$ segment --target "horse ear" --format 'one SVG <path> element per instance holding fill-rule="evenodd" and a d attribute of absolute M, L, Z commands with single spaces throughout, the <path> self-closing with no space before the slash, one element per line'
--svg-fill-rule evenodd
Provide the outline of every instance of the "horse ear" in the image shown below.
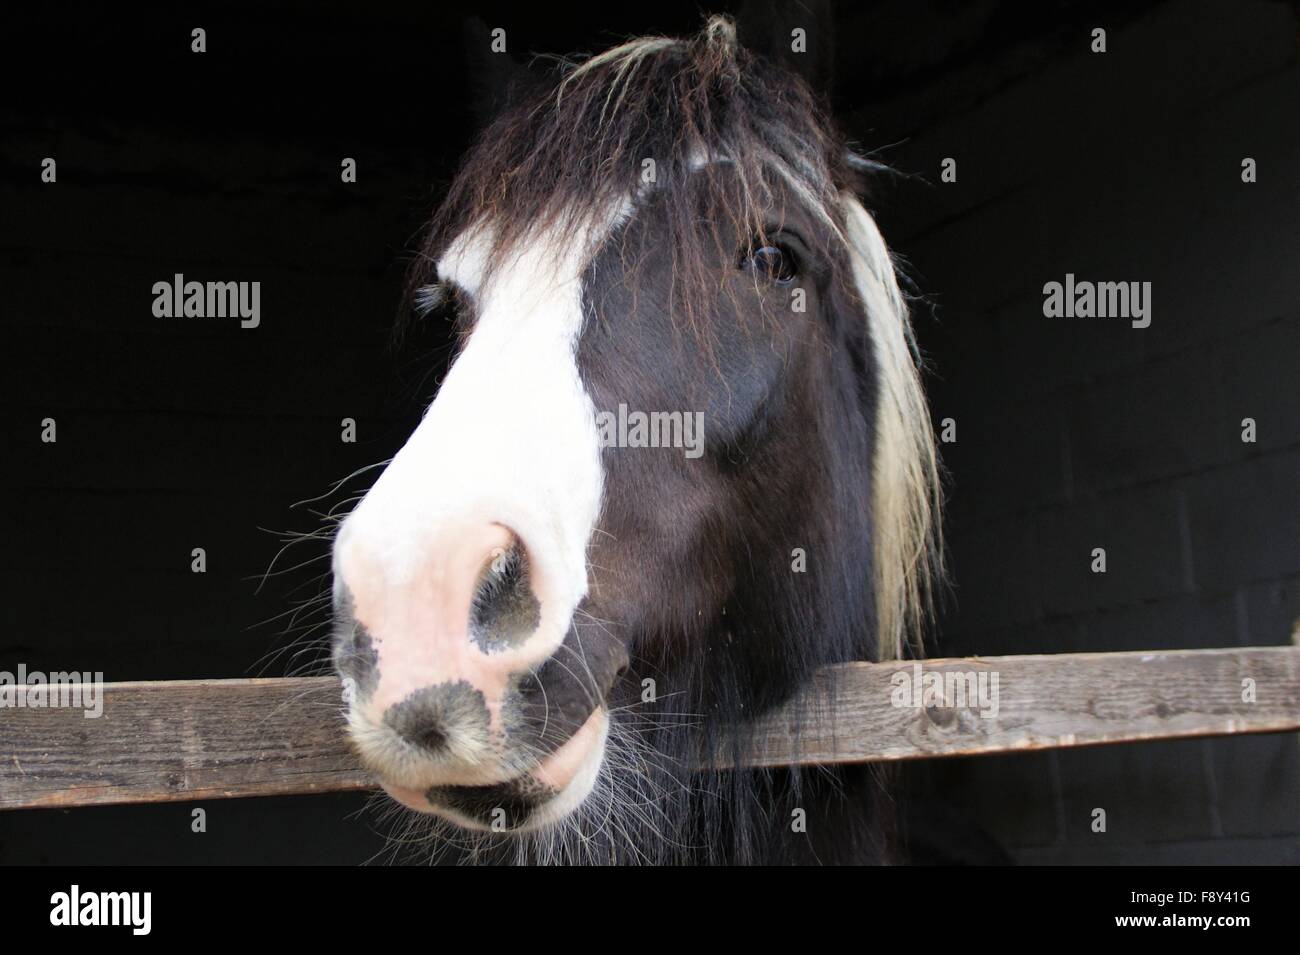
<path fill-rule="evenodd" d="M 470 91 L 470 106 L 477 126 L 483 127 L 504 109 L 518 102 L 542 84 L 542 78 L 512 56 L 508 37 L 503 28 L 492 28 L 480 17 L 468 17 L 461 22 L 461 36 Z"/>
<path fill-rule="evenodd" d="M 741 42 L 753 51 L 802 76 L 815 92 L 827 98 L 831 97 L 834 72 L 834 18 L 832 0 L 744 0 L 737 14 L 737 28 Z"/>

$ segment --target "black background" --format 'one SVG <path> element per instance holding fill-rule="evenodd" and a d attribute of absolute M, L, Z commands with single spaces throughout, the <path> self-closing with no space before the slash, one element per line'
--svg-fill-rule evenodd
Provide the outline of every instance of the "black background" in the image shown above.
<path fill-rule="evenodd" d="M 1 668 L 102 670 L 108 680 L 310 673 L 322 658 L 324 611 L 308 601 L 328 591 L 325 540 L 303 540 L 276 557 L 289 535 L 314 533 L 372 479 L 354 472 L 392 456 L 420 417 L 449 355 L 445 328 L 425 327 L 398 346 L 390 334 L 413 241 L 480 120 L 483 27 L 505 26 L 512 55 L 595 51 L 631 33 L 690 33 L 702 20 L 697 4 L 630 4 L 593 11 L 542 6 L 299 4 L 125 10 L 67 6 L 5 24 L 0 132 L 0 301 L 5 347 Z M 1294 7 L 1285 3 L 898 3 L 839 5 L 833 31 L 809 32 L 810 50 L 835 65 L 828 98 L 853 139 L 899 169 L 872 197 L 882 228 L 916 285 L 918 334 L 930 358 L 933 415 L 958 421 L 958 443 L 947 447 L 955 598 L 932 652 L 944 655 L 1285 644 L 1300 610 L 1300 269 L 1300 107 Z M 1295 738 L 1270 737 L 987 758 L 909 768 L 906 781 L 917 858 L 1062 862 L 1295 862 L 1300 849 Z M 361 796 L 334 795 L 207 804 L 209 834 L 191 835 L 189 805 L 0 814 L 0 862 L 355 862 L 391 856 Z M 1042 317 L 1041 286 L 1065 276 L 1154 282 L 1153 327 Z M 234 320 L 154 318 L 152 284 L 179 271 L 190 279 L 262 282 L 262 327 L 243 331 Z M 1087 571 L 1092 546 L 1108 547 L 1107 577 Z M 1257 418 L 1260 442 L 1242 445 L 1239 420 Z M 1108 53 L 1088 52 L 1092 27 L 1108 29 Z M 939 183 L 939 162 L 958 158 L 958 182 Z M 1243 156 L 1258 159 L 1259 183 L 1240 182 Z M 1089 831 L 1095 806 L 1108 808 L 1110 832 Z M 208 53 L 189 52 L 192 27 L 207 29 Z M 191 548 L 207 549 L 207 574 L 190 573 Z M 40 442 L 42 418 L 58 419 L 58 443 Z M 358 182 L 340 183 L 341 158 L 357 159 Z M 58 160 L 58 183 L 39 181 L 44 156 Z M 357 419 L 357 443 L 339 441 L 344 417 Z"/>
<path fill-rule="evenodd" d="M 84 871 L 53 867 L 28 873 L 8 892 L 7 907 L 24 940 L 37 933 L 88 942 L 114 938 L 136 945 L 192 938 L 198 929 L 206 940 L 246 941 L 252 925 L 260 938 L 290 938 L 298 944 L 324 939 L 333 944 L 375 941 L 375 919 L 321 911 L 321 896 L 345 893 L 353 908 L 370 912 L 369 902 L 380 902 L 403 924 L 428 905 L 429 892 L 436 890 L 443 906 L 451 902 L 462 921 L 496 923 L 501 913 L 499 894 L 483 889 L 499 886 L 500 874 L 461 871 L 410 877 L 394 872 L 297 871 L 289 878 L 269 869 L 245 869 L 232 878 L 223 870 Z M 1005 870 L 990 878 L 966 880 L 958 892 L 936 893 L 930 871 L 894 869 L 855 873 L 849 880 L 827 873 L 815 887 L 818 902 L 833 914 L 861 906 L 864 886 L 888 898 L 892 925 L 927 927 L 936 923 L 979 940 L 993 933 L 1016 940 L 1039 941 L 1059 936 L 1065 925 L 1074 940 L 1127 934 L 1134 939 L 1164 937 L 1181 946 L 1193 939 L 1223 948 L 1253 937 L 1251 931 L 1274 935 L 1287 926 L 1286 870 L 1237 867 L 1193 872 L 1176 868 L 1131 867 L 1107 869 Z M 52 927 L 47 923 L 54 892 L 69 893 L 72 883 L 82 892 L 151 891 L 151 933 L 137 938 L 128 927 Z M 781 874 L 763 873 L 763 884 L 745 886 L 753 908 L 768 914 L 743 924 L 741 930 L 770 935 L 774 926 L 818 930 L 797 903 L 786 915 L 777 899 L 789 900 L 791 888 Z M 720 934 L 716 893 L 686 891 L 673 916 L 696 924 L 703 944 L 711 944 L 711 931 Z M 1247 917 L 1249 926 L 1148 927 L 1115 924 L 1122 917 Z M 554 894 L 537 893 L 512 904 L 511 912 L 520 923 L 541 922 L 554 907 Z M 1182 890 L 1199 899 L 1199 892 L 1237 893 L 1233 901 L 1159 904 L 1133 901 L 1135 893 L 1170 896 Z M 615 932 L 627 920 L 624 909 L 597 905 L 588 920 L 597 930 Z M 801 887 L 806 893 L 809 882 L 800 874 Z"/>

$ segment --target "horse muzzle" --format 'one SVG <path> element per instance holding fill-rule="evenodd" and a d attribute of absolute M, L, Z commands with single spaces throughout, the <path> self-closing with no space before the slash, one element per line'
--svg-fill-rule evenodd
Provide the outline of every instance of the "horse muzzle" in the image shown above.
<path fill-rule="evenodd" d="M 516 532 L 496 521 L 448 523 L 426 538 L 420 562 L 401 561 L 378 545 L 384 537 L 368 534 L 363 520 L 345 522 L 335 547 L 335 666 L 344 681 L 350 736 L 361 758 L 393 798 L 412 809 L 437 814 L 469 829 L 524 830 L 555 822 L 581 803 L 596 782 L 608 729 L 605 699 L 627 664 L 627 650 L 602 629 L 576 626 L 572 611 L 559 615 L 547 568 Z"/>

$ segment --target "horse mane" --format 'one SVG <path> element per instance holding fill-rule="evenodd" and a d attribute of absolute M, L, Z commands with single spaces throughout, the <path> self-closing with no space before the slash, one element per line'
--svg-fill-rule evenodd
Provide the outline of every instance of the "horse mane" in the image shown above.
<path fill-rule="evenodd" d="M 874 583 L 878 653 L 881 660 L 901 658 L 907 650 L 921 655 L 926 622 L 934 617 L 936 586 L 943 576 L 942 497 L 940 470 L 929 412 L 921 382 L 919 353 L 892 259 L 875 222 L 854 194 L 846 192 L 842 197 L 850 265 L 855 285 L 867 319 L 879 377 L 873 476 Z"/>

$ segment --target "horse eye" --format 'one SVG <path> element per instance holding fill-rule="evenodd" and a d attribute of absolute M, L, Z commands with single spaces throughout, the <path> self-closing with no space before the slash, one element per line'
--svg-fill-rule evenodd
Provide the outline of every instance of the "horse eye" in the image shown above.
<path fill-rule="evenodd" d="M 762 278 L 777 284 L 786 285 L 793 281 L 797 273 L 797 260 L 789 249 L 780 245 L 764 245 L 750 248 L 743 257 L 742 268 L 750 269 Z"/>

